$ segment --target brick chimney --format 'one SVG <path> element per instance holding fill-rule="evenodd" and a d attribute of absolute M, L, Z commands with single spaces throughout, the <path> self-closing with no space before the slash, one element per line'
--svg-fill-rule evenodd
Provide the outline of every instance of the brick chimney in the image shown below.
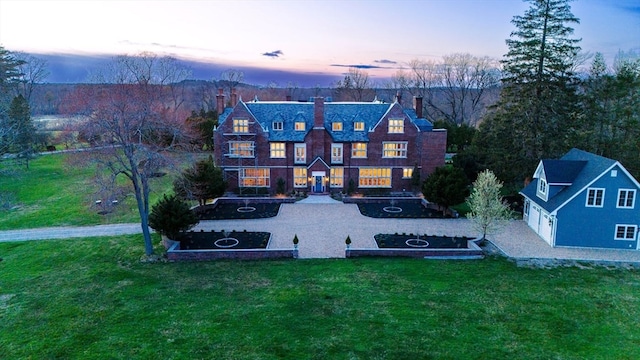
<path fill-rule="evenodd" d="M 225 105 L 224 99 L 225 97 L 223 93 L 223 89 L 221 88 L 218 89 L 218 94 L 216 95 L 217 105 L 217 111 L 218 115 L 221 115 L 223 113 Z"/>
<path fill-rule="evenodd" d="M 231 107 L 235 107 L 237 103 L 238 95 L 237 97 L 236 89 L 234 88 L 231 89 L 230 99 L 231 103 Z"/>
<path fill-rule="evenodd" d="M 314 100 L 314 128 L 324 128 L 324 98 L 322 97 L 315 97 Z"/>
<path fill-rule="evenodd" d="M 396 95 L 396 101 L 398 104 L 402 104 L 402 95 L 400 91 L 398 91 Z"/>
<path fill-rule="evenodd" d="M 414 97 L 414 106 L 416 113 L 417 118 L 423 118 L 423 100 L 422 96 L 418 96 Z"/>

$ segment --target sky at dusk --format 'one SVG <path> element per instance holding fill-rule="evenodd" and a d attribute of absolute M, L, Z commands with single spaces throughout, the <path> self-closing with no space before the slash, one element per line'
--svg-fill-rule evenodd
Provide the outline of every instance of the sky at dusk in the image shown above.
<path fill-rule="evenodd" d="M 316 79 L 338 79 L 352 66 L 364 68 L 374 80 L 390 76 L 413 59 L 438 60 L 444 55 L 460 52 L 500 59 L 507 51 L 505 40 L 514 29 L 510 22 L 514 15 L 523 15 L 529 4 L 519 0 L 372 0 L 276 1 L 134 0 L 122 1 L 70 0 L 0 0 L 0 45 L 11 51 L 22 51 L 34 54 L 64 54 L 88 56 L 126 54 L 132 55 L 145 51 L 174 56 L 199 66 L 215 65 L 218 69 L 231 68 L 243 69 L 246 80 L 282 83 L 298 81 L 294 77 L 297 72 Z M 620 51 L 640 50 L 640 0 L 578 0 L 571 3 L 573 14 L 582 21 L 575 27 L 575 37 L 582 38 L 581 47 L 588 52 L 602 52 L 609 62 Z"/>

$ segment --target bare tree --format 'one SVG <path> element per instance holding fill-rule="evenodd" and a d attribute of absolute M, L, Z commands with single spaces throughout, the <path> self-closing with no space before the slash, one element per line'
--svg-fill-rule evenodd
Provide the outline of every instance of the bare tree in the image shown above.
<path fill-rule="evenodd" d="M 227 94 L 230 95 L 233 89 L 237 87 L 244 79 L 244 74 L 241 70 L 235 69 L 227 69 L 221 73 L 221 81 L 226 83 L 228 90 Z"/>
<path fill-rule="evenodd" d="M 36 84 L 41 83 L 48 77 L 49 73 L 47 69 L 47 64 L 46 60 L 21 52 L 16 52 L 15 57 L 20 63 L 17 70 L 20 72 L 20 76 L 18 80 L 17 93 L 16 95 L 22 95 L 31 106 L 31 96 L 34 90 Z"/>
<path fill-rule="evenodd" d="M 417 60 L 412 60 L 410 64 L 413 86 L 412 91 L 413 95 L 419 95 L 423 97 L 427 113 L 433 120 L 442 119 L 455 125 L 467 124 L 474 125 L 480 117 L 480 110 L 486 108 L 488 97 L 487 91 L 498 86 L 500 79 L 500 74 L 497 61 L 488 57 L 479 57 L 464 53 L 457 53 L 444 56 L 441 62 Z"/>
<path fill-rule="evenodd" d="M 367 72 L 357 68 L 349 68 L 348 72 L 345 76 L 343 80 L 339 80 L 336 85 L 336 92 L 339 98 L 343 100 L 350 100 L 358 102 L 364 101 L 366 96 L 372 95 L 373 91 L 371 82 Z"/>
<path fill-rule="evenodd" d="M 146 255 L 153 255 L 153 249 L 148 222 L 149 210 L 149 199 L 152 179 L 171 162 L 171 151 L 180 147 L 184 138 L 183 119 L 188 116 L 181 107 L 182 101 L 179 91 L 173 88 L 187 73 L 170 58 L 160 58 L 153 54 L 145 53 L 138 56 L 118 56 L 103 73 L 97 75 L 95 79 L 99 85 L 79 86 L 75 94 L 76 110 L 88 115 L 88 120 L 82 124 L 82 132 L 95 148 L 91 153 L 91 158 L 98 166 L 98 171 L 116 176 L 124 175 L 129 181 L 135 196 L 142 227 Z M 110 181 L 101 184 L 116 182 Z"/>

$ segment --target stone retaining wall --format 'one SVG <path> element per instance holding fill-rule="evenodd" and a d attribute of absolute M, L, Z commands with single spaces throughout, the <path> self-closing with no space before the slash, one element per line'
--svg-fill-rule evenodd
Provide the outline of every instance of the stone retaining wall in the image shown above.
<path fill-rule="evenodd" d="M 467 241 L 469 246 L 465 249 L 415 249 L 393 248 L 348 248 L 344 251 L 347 258 L 354 257 L 407 257 L 420 258 L 443 259 L 479 259 L 484 258 L 484 252 L 476 243 L 477 239 Z"/>
<path fill-rule="evenodd" d="M 248 249 L 226 250 L 215 249 L 189 250 L 180 250 L 180 246 L 179 242 L 173 242 L 167 251 L 167 258 L 172 261 L 183 261 L 187 260 L 192 261 L 215 260 L 220 259 L 244 259 L 248 260 L 265 259 L 297 258 L 298 253 L 298 249 Z"/>

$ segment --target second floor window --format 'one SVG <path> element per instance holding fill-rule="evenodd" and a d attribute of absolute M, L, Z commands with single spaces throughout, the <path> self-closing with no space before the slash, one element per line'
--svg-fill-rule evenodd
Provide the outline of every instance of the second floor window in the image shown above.
<path fill-rule="evenodd" d="M 285 158 L 285 143 L 279 142 L 275 143 L 270 143 L 270 157 L 273 158 Z"/>
<path fill-rule="evenodd" d="M 617 207 L 620 208 L 627 208 L 631 209 L 634 208 L 635 190 L 631 189 L 620 189 L 618 195 L 618 200 Z"/>
<path fill-rule="evenodd" d="M 332 144 L 331 147 L 331 162 L 333 163 L 337 163 L 341 164 L 343 161 L 343 144 Z"/>
<path fill-rule="evenodd" d="M 305 131 L 305 122 L 297 121 L 299 122 L 295 122 L 295 131 Z"/>
<path fill-rule="evenodd" d="M 367 156 L 367 143 L 353 143 L 352 146 L 352 158 L 366 158 Z"/>
<path fill-rule="evenodd" d="M 342 131 L 343 125 L 343 123 L 341 122 L 333 122 L 332 125 L 332 131 Z"/>
<path fill-rule="evenodd" d="M 604 189 L 600 188 L 590 188 L 587 192 L 587 197 L 586 206 L 589 207 L 602 207 L 603 205 Z"/>
<path fill-rule="evenodd" d="M 383 158 L 407 158 L 407 142 L 383 142 Z"/>
<path fill-rule="evenodd" d="M 364 123 L 365 122 L 354 122 L 354 131 L 364 131 L 365 128 Z"/>
<path fill-rule="evenodd" d="M 283 122 L 281 121 L 274 121 L 272 124 L 273 130 L 276 131 L 282 131 L 283 129 Z"/>
<path fill-rule="evenodd" d="M 230 141 L 229 144 L 229 157 L 236 158 L 254 158 L 254 141 Z"/>
<path fill-rule="evenodd" d="M 294 148 L 295 156 L 295 160 L 294 158 L 295 163 L 299 164 L 303 164 L 306 163 L 306 144 L 302 143 L 303 144 L 295 144 Z"/>
<path fill-rule="evenodd" d="M 233 133 L 248 133 L 249 131 L 249 123 L 248 119 L 234 119 L 233 122 Z"/>

